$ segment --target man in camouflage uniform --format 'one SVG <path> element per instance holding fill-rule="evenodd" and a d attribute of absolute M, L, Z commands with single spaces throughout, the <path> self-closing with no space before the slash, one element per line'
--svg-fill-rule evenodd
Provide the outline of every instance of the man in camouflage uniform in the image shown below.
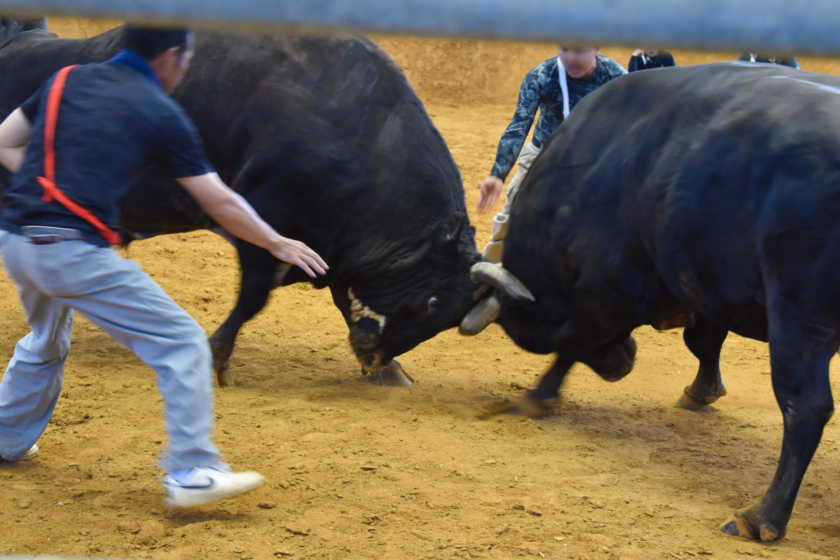
<path fill-rule="evenodd" d="M 482 183 L 477 212 L 483 213 L 491 209 L 498 199 L 504 186 L 504 182 L 518 157 L 519 170 L 508 187 L 504 209 L 494 218 L 492 239 L 484 251 L 484 258 L 492 262 L 501 262 L 503 242 L 513 201 L 531 165 L 539 153 L 541 148 L 581 99 L 615 78 L 627 73 L 621 65 L 599 53 L 599 48 L 572 48 L 560 46 L 558 57 L 549 59 L 532 70 L 525 78 L 521 87 L 519 101 L 513 119 L 500 140 L 496 159 L 491 175 Z M 539 108 L 540 114 L 532 142 L 524 145 Z"/>

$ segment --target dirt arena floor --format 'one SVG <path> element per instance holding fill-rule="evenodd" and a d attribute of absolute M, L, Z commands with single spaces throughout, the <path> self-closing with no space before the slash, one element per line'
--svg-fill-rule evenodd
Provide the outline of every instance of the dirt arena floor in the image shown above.
<path fill-rule="evenodd" d="M 419 382 L 410 389 L 379 388 L 364 381 L 348 348 L 346 329 L 327 292 L 296 285 L 275 293 L 267 309 L 245 327 L 231 363 L 238 386 L 217 392 L 217 440 L 233 467 L 257 469 L 269 478 L 266 487 L 242 498 L 184 513 L 163 510 L 155 458 L 164 439 L 160 401 L 151 372 L 129 352 L 79 318 L 62 394 L 53 420 L 40 442 L 42 457 L 32 463 L 0 467 L 0 552 L 171 559 L 267 560 L 272 558 L 389 559 L 457 558 L 656 559 L 722 558 L 825 559 L 840 557 L 840 429 L 831 421 L 802 487 L 786 540 L 769 546 L 727 537 L 716 530 L 731 511 L 760 498 L 772 478 L 781 444 L 782 420 L 771 390 L 767 345 L 730 336 L 724 348 L 722 368 L 729 394 L 706 413 L 690 413 L 673 407 L 684 386 L 692 381 L 698 363 L 683 345 L 680 331 L 657 333 L 646 327 L 636 332 L 639 350 L 635 372 L 617 384 L 607 384 L 582 365 L 569 374 L 560 415 L 539 421 L 512 419 L 479 420 L 476 415 L 500 398 L 515 398 L 544 372 L 550 359 L 521 352 L 496 326 L 472 340 L 447 332 L 402 357 L 402 362 Z M 498 60 L 505 45 L 380 38 L 407 70 L 463 171 L 469 207 L 474 207 L 480 183 L 491 167 L 498 139 L 514 109 L 516 85 L 528 68 L 553 54 L 550 46 L 516 46 L 511 70 Z M 238 273 L 232 249 L 218 237 L 203 232 L 135 243 L 125 255 L 136 260 L 211 333 L 234 305 Z M 3 275 L 0 279 L 0 362 L 10 358 L 15 341 L 27 333 L 12 287 Z M 434 82 L 436 57 L 452 72 L 463 70 L 480 74 L 481 93 L 463 91 L 449 74 Z M 490 237 L 490 217 L 473 217 L 480 246 Z M 837 61 L 802 60 L 808 70 L 835 71 Z M 680 65 L 706 61 L 718 55 L 675 53 Z M 607 49 L 625 65 L 628 49 Z M 496 76 L 481 72 L 485 54 Z M 835 361 L 833 389 L 840 391 Z"/>

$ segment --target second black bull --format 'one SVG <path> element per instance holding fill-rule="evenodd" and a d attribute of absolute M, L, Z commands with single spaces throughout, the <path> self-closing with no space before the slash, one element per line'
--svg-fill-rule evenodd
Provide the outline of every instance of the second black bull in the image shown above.
<path fill-rule="evenodd" d="M 447 147 L 398 66 L 371 41 L 360 38 L 307 38 L 198 33 L 193 67 L 174 95 L 199 128 L 210 161 L 224 180 L 248 200 L 261 216 L 281 234 L 304 241 L 323 256 L 331 268 L 329 275 L 313 282 L 317 288 L 328 287 L 350 330 L 351 345 L 364 370 L 386 383 L 408 384 L 404 370 L 392 359 L 458 323 L 473 305 L 477 285 L 470 280 L 469 269 L 479 258 L 466 212 L 462 179 Z M 55 72 L 67 65 L 105 61 L 120 49 L 121 28 L 89 39 L 71 41 L 39 30 L 21 34 L 0 47 L 0 115 L 7 116 Z M 122 202 L 119 226 L 127 240 L 155 235 L 218 228 L 161 168 L 152 167 Z M 282 266 L 267 251 L 234 239 L 242 269 L 241 289 L 235 309 L 210 340 L 221 385 L 234 382 L 226 368 L 240 327 L 264 307 L 272 288 L 310 280 L 299 269 Z M 0 184 L 7 185 L 8 173 L 1 174 Z"/>
<path fill-rule="evenodd" d="M 840 347 L 840 115 L 840 79 L 777 66 L 725 63 L 642 72 L 619 78 L 585 99 L 547 144 L 530 171 L 513 206 L 501 269 L 478 263 L 473 274 L 500 289 L 465 319 L 462 331 L 474 333 L 497 317 L 507 333 L 522 347 L 535 353 L 556 353 L 556 363 L 515 411 L 538 415 L 551 409 L 568 369 L 576 362 L 585 363 L 608 381 L 617 381 L 632 371 L 636 349 L 631 332 L 642 324 L 663 328 L 685 325 L 685 343 L 701 362 L 697 376 L 678 403 L 695 410 L 725 395 L 719 367 L 720 350 L 729 331 L 769 343 L 773 389 L 784 419 L 784 440 L 775 478 L 761 502 L 742 511 L 722 528 L 729 534 L 768 541 L 784 537 L 802 479 L 833 410 L 828 364 Z"/>

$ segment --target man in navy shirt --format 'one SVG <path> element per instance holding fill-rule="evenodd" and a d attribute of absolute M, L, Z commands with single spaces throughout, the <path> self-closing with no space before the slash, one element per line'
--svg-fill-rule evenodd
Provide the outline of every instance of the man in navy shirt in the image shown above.
<path fill-rule="evenodd" d="M 124 37 L 126 49 L 106 63 L 81 66 L 59 72 L 0 125 L 0 163 L 13 173 L 0 220 L 0 248 L 8 274 L 15 283 L 32 332 L 19 342 L 0 385 L 0 458 L 8 462 L 33 458 L 39 451 L 35 444 L 49 422 L 58 398 L 71 339 L 75 310 L 133 351 L 157 373 L 157 383 L 164 400 L 165 418 L 170 445 L 162 464 L 167 506 L 180 507 L 196 505 L 231 496 L 259 486 L 264 478 L 255 472 L 231 473 L 211 439 L 213 416 L 212 356 L 204 331 L 135 262 L 121 258 L 109 247 L 120 240 L 114 230 L 120 200 L 151 161 L 164 164 L 208 215 L 233 235 L 272 252 L 278 259 L 300 267 L 312 276 L 328 269 L 319 256 L 302 243 L 284 238 L 267 225 L 241 197 L 226 187 L 206 160 L 197 131 L 181 107 L 166 94 L 181 82 L 193 54 L 193 35 L 186 31 L 127 28 Z"/>

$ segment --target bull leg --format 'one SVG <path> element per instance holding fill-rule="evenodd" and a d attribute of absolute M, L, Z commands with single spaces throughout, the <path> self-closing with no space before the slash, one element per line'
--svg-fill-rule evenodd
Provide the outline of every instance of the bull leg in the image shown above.
<path fill-rule="evenodd" d="M 772 541 L 784 537 L 801 482 L 820 441 L 824 426 L 833 414 L 833 403 L 829 378 L 829 362 L 837 348 L 836 343 L 817 340 L 812 333 L 804 334 L 801 327 L 809 323 L 800 320 L 797 313 L 784 314 L 784 323 L 774 325 L 771 318 L 770 345 L 773 389 L 784 418 L 784 433 L 780 460 L 772 483 L 761 502 L 739 512 L 720 529 L 726 534 L 764 541 Z"/>
<path fill-rule="evenodd" d="M 546 411 L 551 409 L 555 405 L 559 398 L 559 390 L 566 375 L 574 364 L 574 360 L 564 359 L 558 356 L 555 362 L 549 370 L 540 380 L 536 388 L 528 392 L 527 401 L 532 404 L 532 409 Z"/>
<path fill-rule="evenodd" d="M 537 387 L 529 391 L 526 397 L 515 403 L 508 401 L 503 402 L 492 407 L 479 417 L 488 418 L 505 414 L 535 418 L 543 417 L 551 413 L 559 400 L 559 391 L 566 374 L 574 364 L 574 360 L 558 356 L 553 365 L 541 379 Z"/>
<path fill-rule="evenodd" d="M 720 363 L 720 355 L 723 344 L 728 334 L 727 330 L 712 323 L 700 316 L 694 323 L 686 327 L 684 333 L 684 340 L 687 347 L 700 360 L 699 369 L 695 379 L 692 384 L 686 387 L 683 394 L 677 402 L 678 407 L 692 411 L 697 411 L 716 401 L 727 393 L 721 378 Z"/>
<path fill-rule="evenodd" d="M 229 360 L 233 350 L 236 338 L 243 324 L 250 320 L 265 306 L 273 285 L 278 262 L 268 251 L 249 244 L 241 243 L 238 248 L 242 273 L 240 290 L 236 306 L 226 321 L 209 339 L 214 359 L 214 365 L 220 387 L 231 386 L 235 383 L 229 369 Z"/>

